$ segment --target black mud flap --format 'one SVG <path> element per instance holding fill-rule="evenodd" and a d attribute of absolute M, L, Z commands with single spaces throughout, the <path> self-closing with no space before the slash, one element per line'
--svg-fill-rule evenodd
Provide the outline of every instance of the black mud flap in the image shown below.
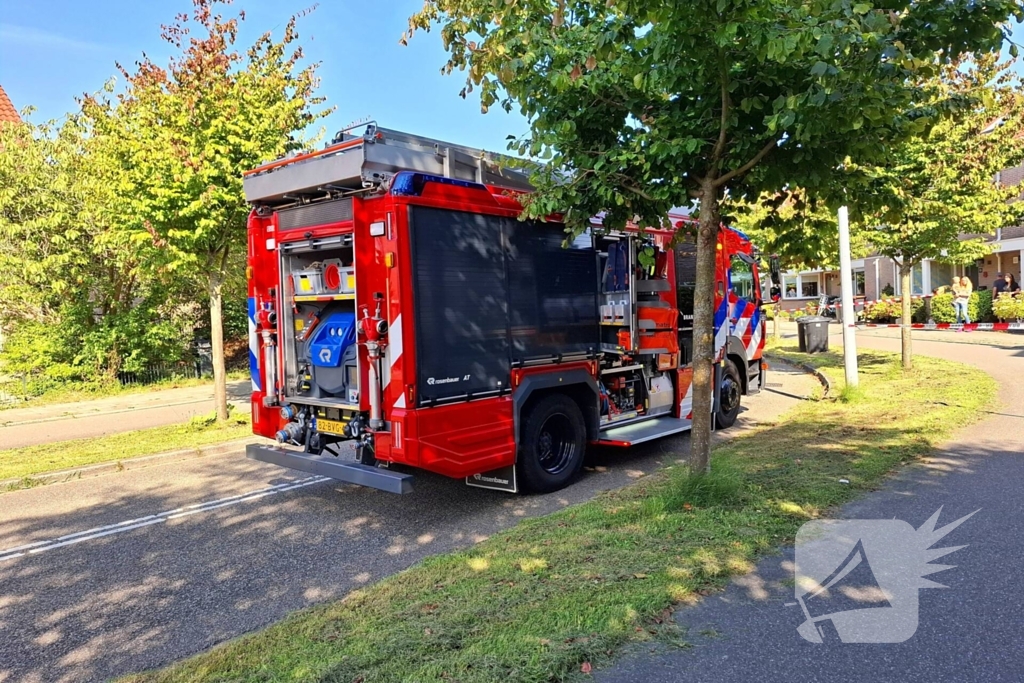
<path fill-rule="evenodd" d="M 335 457 L 310 454 L 285 448 L 251 444 L 246 447 L 247 458 L 342 481 L 398 494 L 411 493 L 413 475 L 391 471 L 359 463 L 342 461 Z"/>
<path fill-rule="evenodd" d="M 517 493 L 518 491 L 515 469 L 515 464 L 479 474 L 468 476 L 465 483 L 470 486 L 512 493 Z"/>

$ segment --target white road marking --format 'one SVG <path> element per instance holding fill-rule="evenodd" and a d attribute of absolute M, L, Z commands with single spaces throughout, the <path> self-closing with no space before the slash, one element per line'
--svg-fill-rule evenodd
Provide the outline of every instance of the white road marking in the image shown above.
<path fill-rule="evenodd" d="M 330 481 L 327 477 L 313 476 L 215 500 L 184 506 L 156 514 L 128 520 L 62 536 L 51 540 L 40 541 L 0 550 L 0 562 L 100 538 L 111 535 L 145 527 L 192 515 L 246 502 L 272 495 Z"/>

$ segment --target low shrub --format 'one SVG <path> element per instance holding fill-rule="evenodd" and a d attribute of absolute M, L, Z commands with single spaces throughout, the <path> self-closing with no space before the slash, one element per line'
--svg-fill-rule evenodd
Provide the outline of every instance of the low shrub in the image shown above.
<path fill-rule="evenodd" d="M 902 315 L 902 299 L 888 299 L 869 304 L 865 307 L 863 316 L 865 321 L 873 323 L 893 323 L 899 321 Z M 915 321 L 923 315 L 924 303 L 923 299 L 912 299 L 911 305 L 912 317 Z"/>
<path fill-rule="evenodd" d="M 939 323 L 955 323 L 955 311 L 953 305 L 954 296 L 951 292 L 945 291 L 931 297 L 929 306 L 922 298 L 912 299 L 912 323 L 925 323 L 932 321 Z M 864 320 L 871 323 L 888 324 L 898 322 L 902 315 L 902 303 L 900 297 L 875 302 L 866 306 L 863 315 Z M 992 298 L 990 290 L 972 292 L 968 305 L 968 314 L 972 322 L 990 322 L 994 320 Z M 1013 311 L 1017 308 L 1008 307 L 1003 310 Z"/>
<path fill-rule="evenodd" d="M 991 322 L 993 318 L 991 290 L 973 292 L 968 303 L 968 316 L 972 322 Z M 931 302 L 931 319 L 938 323 L 954 323 L 956 319 L 953 303 L 954 296 L 950 291 L 933 296 Z"/>
<path fill-rule="evenodd" d="M 998 297 L 992 304 L 992 311 L 995 317 L 1001 320 L 1008 321 L 1017 321 L 1024 320 L 1024 295 L 1020 294 L 1014 295 L 1004 293 Z"/>

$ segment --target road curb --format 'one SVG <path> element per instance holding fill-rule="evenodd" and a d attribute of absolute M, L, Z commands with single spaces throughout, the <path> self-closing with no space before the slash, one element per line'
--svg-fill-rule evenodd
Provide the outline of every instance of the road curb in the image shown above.
<path fill-rule="evenodd" d="M 823 397 L 827 397 L 831 389 L 831 384 L 828 378 L 822 373 L 811 365 L 790 359 L 777 356 L 768 352 L 764 352 L 764 356 L 775 362 L 786 364 L 796 367 L 813 376 L 820 382 L 823 388 Z"/>
<path fill-rule="evenodd" d="M 0 491 L 22 488 L 28 488 L 40 485 L 65 482 L 110 473 L 156 465 L 178 460 L 224 454 L 249 444 L 263 441 L 263 438 L 253 436 L 210 445 L 106 462 L 88 466 L 0 481 Z"/>

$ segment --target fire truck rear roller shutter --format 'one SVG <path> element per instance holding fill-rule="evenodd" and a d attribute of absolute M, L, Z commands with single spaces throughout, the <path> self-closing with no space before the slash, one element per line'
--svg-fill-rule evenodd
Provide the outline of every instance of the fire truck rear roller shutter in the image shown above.
<path fill-rule="evenodd" d="M 415 298 L 415 316 L 418 401 L 420 405 L 497 391 L 510 385 L 507 316 L 507 292 L 501 234 L 501 218 L 425 207 L 410 207 L 410 227 Z"/>

